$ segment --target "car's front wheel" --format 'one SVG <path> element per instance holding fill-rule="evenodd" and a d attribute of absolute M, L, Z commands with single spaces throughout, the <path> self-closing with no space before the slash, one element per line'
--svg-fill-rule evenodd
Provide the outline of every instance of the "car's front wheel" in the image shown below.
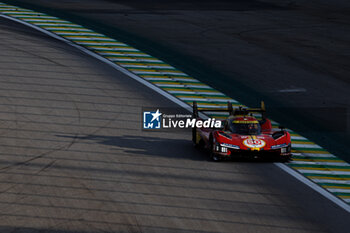
<path fill-rule="evenodd" d="M 214 143 L 212 138 L 210 141 L 210 159 L 215 162 L 217 162 L 221 160 L 220 156 L 215 153 L 214 148 Z"/>
<path fill-rule="evenodd" d="M 287 145 L 289 146 L 285 148 L 284 151 L 282 151 L 283 147 L 281 150 L 280 158 L 282 161 L 283 162 L 290 162 L 288 161 L 292 160 L 291 147 L 291 145 Z"/>

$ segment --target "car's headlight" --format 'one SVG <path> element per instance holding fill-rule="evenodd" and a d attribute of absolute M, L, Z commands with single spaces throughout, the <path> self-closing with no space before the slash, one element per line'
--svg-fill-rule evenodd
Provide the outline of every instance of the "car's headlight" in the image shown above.
<path fill-rule="evenodd" d="M 240 149 L 240 147 L 236 145 L 226 143 L 222 143 L 219 145 L 223 148 L 239 149 Z"/>
<path fill-rule="evenodd" d="M 288 147 L 285 147 L 281 148 L 281 153 L 287 153 L 288 149 Z"/>
<path fill-rule="evenodd" d="M 275 149 L 287 147 L 287 145 L 288 144 L 284 143 L 282 144 L 271 146 L 271 149 Z"/>

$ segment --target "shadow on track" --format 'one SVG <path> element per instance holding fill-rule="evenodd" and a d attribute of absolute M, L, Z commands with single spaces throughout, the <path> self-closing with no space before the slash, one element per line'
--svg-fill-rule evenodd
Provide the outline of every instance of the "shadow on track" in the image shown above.
<path fill-rule="evenodd" d="M 195 149 L 189 140 L 181 139 L 171 139 L 155 137 L 135 136 L 128 135 L 120 136 L 113 136 L 91 135 L 82 136 L 64 135 L 55 135 L 59 137 L 70 138 L 74 138 L 78 140 L 88 141 L 110 146 L 122 148 L 124 152 L 128 153 L 132 153 L 140 155 L 147 155 L 170 158 L 177 158 L 194 160 L 201 161 L 207 161 L 211 162 L 210 156 L 208 151 L 204 149 Z M 221 161 L 223 162 L 238 162 L 259 163 L 286 162 L 276 158 L 268 158 L 239 157 L 228 160 Z"/>
<path fill-rule="evenodd" d="M 131 153 L 139 155 L 147 155 L 160 157 L 186 159 L 201 161 L 208 159 L 194 148 L 189 140 L 181 139 L 171 139 L 155 137 L 135 136 L 128 135 L 120 136 L 113 136 L 91 135 L 82 136 L 68 135 L 55 135 L 59 137 L 70 138 L 74 138 L 77 140 L 93 142 L 104 145 L 115 147 L 117 147 L 127 153 Z"/>

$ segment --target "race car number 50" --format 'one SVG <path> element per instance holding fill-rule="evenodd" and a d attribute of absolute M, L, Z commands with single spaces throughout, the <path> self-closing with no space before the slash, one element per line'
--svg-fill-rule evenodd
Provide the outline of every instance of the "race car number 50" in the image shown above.
<path fill-rule="evenodd" d="M 264 141 L 260 139 L 245 139 L 243 142 L 244 145 L 250 148 L 261 148 L 265 146 L 266 145 L 265 141 Z"/>

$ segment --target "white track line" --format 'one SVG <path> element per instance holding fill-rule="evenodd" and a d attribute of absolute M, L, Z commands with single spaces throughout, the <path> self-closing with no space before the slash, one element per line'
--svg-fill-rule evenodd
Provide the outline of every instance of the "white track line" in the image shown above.
<path fill-rule="evenodd" d="M 6 18 L 13 21 L 17 22 L 32 28 L 41 32 L 56 39 L 64 42 L 99 60 L 111 66 L 117 70 L 155 91 L 166 98 L 191 112 L 192 111 L 192 107 L 184 102 L 165 91 L 152 84 L 120 66 L 96 54 L 89 50 L 70 41 L 53 33 L 41 28 L 37 26 L 21 20 L 1 14 L 0 13 L 0 17 Z M 346 203 L 311 181 L 294 170 L 286 165 L 281 163 L 274 163 L 275 165 L 294 177 L 316 191 L 339 206 L 345 210 L 350 213 L 350 206 Z M 200 117 L 206 119 L 209 117 L 201 113 Z"/>
<path fill-rule="evenodd" d="M 349 184 L 350 186 L 350 180 L 340 180 L 324 179 L 319 178 L 317 179 L 311 179 L 316 183 L 324 183 L 339 184 Z"/>
<path fill-rule="evenodd" d="M 311 161 L 291 161 L 290 164 L 297 164 L 314 165 L 322 165 L 339 166 L 346 167 L 350 168 L 349 164 L 345 162 L 327 162 Z"/>
<path fill-rule="evenodd" d="M 312 158 L 314 157 L 329 158 L 335 158 L 337 157 L 332 154 L 328 154 L 312 153 L 295 153 L 292 155 L 297 156 L 308 157 Z"/>
<path fill-rule="evenodd" d="M 337 205 L 345 210 L 350 213 L 350 205 L 349 205 L 343 201 L 321 187 L 307 178 L 302 175 L 293 169 L 282 163 L 274 163 L 275 165 L 289 174 L 305 184 L 325 197 L 330 200 Z"/>

